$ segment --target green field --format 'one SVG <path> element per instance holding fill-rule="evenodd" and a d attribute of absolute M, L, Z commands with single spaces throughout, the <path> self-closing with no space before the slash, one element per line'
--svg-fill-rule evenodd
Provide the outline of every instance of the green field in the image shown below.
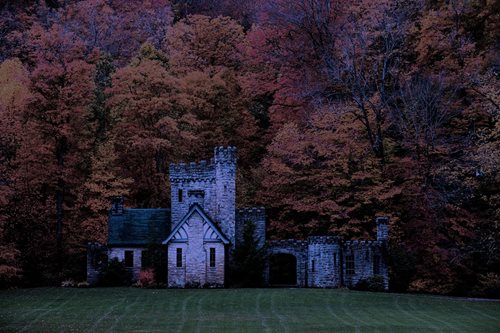
<path fill-rule="evenodd" d="M 159 290 L 124 288 L 68 289 L 57 288 L 38 288 L 0 291 L 0 331 L 5 332 L 335 332 L 500 332 L 500 301 L 478 301 L 430 296 L 359 292 L 340 290 L 302 289 L 231 289 L 209 290 Z"/>

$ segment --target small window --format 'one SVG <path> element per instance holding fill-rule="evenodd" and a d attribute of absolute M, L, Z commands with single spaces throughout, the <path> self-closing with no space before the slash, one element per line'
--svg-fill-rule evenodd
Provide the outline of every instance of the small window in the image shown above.
<path fill-rule="evenodd" d="M 134 263 L 134 260 L 133 251 L 128 250 L 126 251 L 125 252 L 125 266 L 128 267 L 133 267 Z"/>
<path fill-rule="evenodd" d="M 345 257 L 346 261 L 346 274 L 349 275 L 354 275 L 355 273 L 354 257 L 353 255 L 349 255 Z"/>
<path fill-rule="evenodd" d="M 373 274 L 375 275 L 379 275 L 380 273 L 380 256 L 376 255 L 374 255 L 373 258 Z"/>
<path fill-rule="evenodd" d="M 178 191 L 178 202 L 182 202 L 183 200 L 183 191 L 184 190 L 180 189 Z"/>
<path fill-rule="evenodd" d="M 315 260 L 312 260 L 311 267 L 312 268 L 312 272 L 315 272 Z"/>
<path fill-rule="evenodd" d="M 182 267 L 182 248 L 177 248 L 176 251 L 176 266 L 178 267 Z"/>
<path fill-rule="evenodd" d="M 215 267 L 216 257 L 216 255 L 215 248 L 210 248 L 210 256 L 209 260 L 210 262 L 210 267 Z"/>
<path fill-rule="evenodd" d="M 143 250 L 141 253 L 141 267 L 143 268 L 147 268 L 151 267 L 151 259 L 148 251 L 147 250 Z"/>

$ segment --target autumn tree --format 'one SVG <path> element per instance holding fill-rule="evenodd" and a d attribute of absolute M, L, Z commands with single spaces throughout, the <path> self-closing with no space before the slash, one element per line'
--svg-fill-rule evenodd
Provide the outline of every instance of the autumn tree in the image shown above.
<path fill-rule="evenodd" d="M 166 173 L 171 156 L 182 156 L 186 151 L 185 147 L 190 143 L 193 137 L 190 130 L 196 121 L 193 116 L 188 114 L 182 104 L 183 97 L 179 80 L 170 73 L 167 58 L 150 44 L 145 44 L 138 55 L 129 66 L 119 70 L 113 75 L 113 85 L 109 92 L 110 96 L 109 103 L 117 123 L 114 131 L 116 136 L 116 145 L 120 154 L 119 160 L 125 176 L 134 179 L 133 202 L 140 206 L 160 207 L 169 198 L 166 179 Z"/>

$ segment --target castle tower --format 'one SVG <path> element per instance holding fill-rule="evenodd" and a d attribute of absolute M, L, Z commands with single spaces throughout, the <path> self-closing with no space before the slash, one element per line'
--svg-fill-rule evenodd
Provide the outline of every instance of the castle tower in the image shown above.
<path fill-rule="evenodd" d="M 235 243 L 235 221 L 236 201 L 235 203 L 236 189 L 235 181 L 236 175 L 236 164 L 237 160 L 236 155 L 236 147 L 221 147 L 223 146 L 214 148 L 215 178 L 216 206 L 215 220 L 218 222 L 223 233 L 227 236 L 231 243 L 233 248 Z"/>
<path fill-rule="evenodd" d="M 213 162 L 201 161 L 198 163 L 187 163 L 171 164 L 169 172 L 170 174 L 171 196 L 171 215 L 172 227 L 175 227 L 188 212 L 190 207 L 195 203 L 201 206 L 213 219 L 215 211 L 215 166 Z"/>
<path fill-rule="evenodd" d="M 377 240 L 380 241 L 388 241 L 388 217 L 377 217 L 376 219 L 377 233 Z"/>

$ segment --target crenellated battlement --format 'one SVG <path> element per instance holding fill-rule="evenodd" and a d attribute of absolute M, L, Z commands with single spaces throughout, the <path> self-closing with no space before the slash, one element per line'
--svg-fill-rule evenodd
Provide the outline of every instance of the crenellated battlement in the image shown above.
<path fill-rule="evenodd" d="M 270 244 L 271 249 L 276 248 L 290 248 L 297 247 L 306 249 L 308 245 L 308 242 L 304 240 L 288 239 L 284 239 L 286 240 L 273 240 L 269 241 L 269 246 Z"/>
<path fill-rule="evenodd" d="M 235 212 L 239 215 L 258 215 L 265 214 L 265 208 L 263 207 L 248 207 L 246 208 L 238 208 Z"/>
<path fill-rule="evenodd" d="M 352 247 L 350 248 L 359 247 L 379 247 L 383 245 L 384 244 L 382 241 L 374 240 L 347 240 L 349 241 L 344 241 L 343 243 L 345 247 Z"/>
<path fill-rule="evenodd" d="M 215 147 L 214 150 L 214 156 L 215 164 L 236 164 L 237 160 L 236 151 L 237 153 L 237 148 L 233 146 L 225 147 L 221 146 L 219 147 Z"/>
<path fill-rule="evenodd" d="M 338 236 L 309 236 L 308 239 L 309 244 L 336 244 L 341 242 L 342 240 L 342 238 Z"/>
<path fill-rule="evenodd" d="M 198 162 L 171 164 L 170 165 L 169 170 L 170 182 L 196 181 L 215 181 L 215 166 L 214 159 L 209 160 L 211 161 L 202 160 Z"/>

